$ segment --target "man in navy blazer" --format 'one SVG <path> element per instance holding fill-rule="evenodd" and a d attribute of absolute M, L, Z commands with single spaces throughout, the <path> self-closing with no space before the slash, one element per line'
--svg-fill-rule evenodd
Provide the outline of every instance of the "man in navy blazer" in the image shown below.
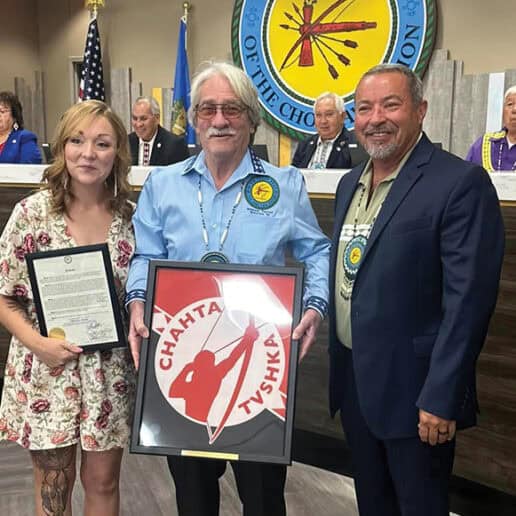
<path fill-rule="evenodd" d="M 419 77 L 402 65 L 380 65 L 368 71 L 360 81 L 355 94 L 355 134 L 372 159 L 344 175 L 337 188 L 330 281 L 330 399 L 332 415 L 339 411 L 355 468 L 355 482 L 360 516 L 449 516 L 448 487 L 453 464 L 456 430 L 476 424 L 475 367 L 496 301 L 504 248 L 504 230 L 498 198 L 488 174 L 480 167 L 436 148 L 421 130 L 427 107 Z"/>
<path fill-rule="evenodd" d="M 160 108 L 158 102 L 152 97 L 138 97 L 135 102 L 132 109 L 132 124 L 134 131 L 128 136 L 133 165 L 166 166 L 183 160 L 189 157 L 188 148 L 183 137 L 173 134 L 159 125 L 160 115 Z M 146 145 L 148 150 L 144 150 Z"/>
<path fill-rule="evenodd" d="M 334 93 L 326 92 L 318 97 L 314 104 L 314 113 L 316 134 L 299 143 L 292 161 L 292 165 L 301 168 L 323 169 L 327 168 L 338 169 L 350 169 L 352 162 L 348 145 L 356 141 L 344 126 L 345 116 L 344 103 L 342 98 Z"/>

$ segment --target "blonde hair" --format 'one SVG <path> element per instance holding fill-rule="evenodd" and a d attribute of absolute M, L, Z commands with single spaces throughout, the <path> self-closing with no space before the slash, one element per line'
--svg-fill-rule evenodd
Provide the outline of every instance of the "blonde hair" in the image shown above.
<path fill-rule="evenodd" d="M 67 213 L 67 207 L 73 199 L 73 195 L 67 188 L 69 177 L 64 154 L 65 145 L 81 126 L 95 118 L 102 117 L 108 121 L 113 129 L 116 137 L 116 153 L 111 173 L 106 180 L 106 186 L 110 193 L 109 206 L 113 213 L 118 213 L 126 220 L 130 220 L 133 209 L 129 199 L 131 189 L 128 178 L 131 161 L 126 130 L 120 118 L 104 102 L 95 100 L 88 100 L 75 104 L 64 113 L 59 122 L 55 132 L 52 144 L 52 152 L 54 161 L 46 168 L 43 174 L 43 188 L 51 192 L 52 211 L 56 213 Z"/>

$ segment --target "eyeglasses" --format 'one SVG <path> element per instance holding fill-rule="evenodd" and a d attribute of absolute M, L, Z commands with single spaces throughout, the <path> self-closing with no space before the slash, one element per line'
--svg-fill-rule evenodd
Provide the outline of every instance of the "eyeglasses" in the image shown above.
<path fill-rule="evenodd" d="M 218 109 L 220 109 L 224 117 L 228 119 L 235 119 L 240 117 L 244 111 L 245 111 L 249 108 L 247 106 L 239 104 L 210 104 L 203 104 L 195 106 L 195 111 L 200 119 L 209 120 L 213 118 L 216 114 Z"/>

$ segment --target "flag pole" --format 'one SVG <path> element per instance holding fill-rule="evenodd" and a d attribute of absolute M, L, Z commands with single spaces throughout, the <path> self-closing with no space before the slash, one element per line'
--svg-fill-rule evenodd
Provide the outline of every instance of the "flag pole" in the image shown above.
<path fill-rule="evenodd" d="M 90 13 L 90 19 L 96 18 L 98 11 L 99 8 L 104 7 L 105 3 L 104 0 L 85 0 L 85 7 L 89 9 Z"/>
<path fill-rule="evenodd" d="M 188 12 L 191 7 L 191 3 L 186 1 L 182 3 L 183 9 L 183 14 L 180 19 L 177 50 L 172 98 L 171 128 L 171 132 L 179 136 L 183 136 L 188 145 L 195 145 L 195 134 L 188 121 L 188 111 L 190 107 L 190 82 L 186 40 L 187 42 L 187 22 Z"/>
<path fill-rule="evenodd" d="M 82 65 L 79 89 L 79 101 L 88 100 L 100 100 L 105 101 L 105 91 L 104 86 L 100 36 L 98 28 L 97 19 L 98 9 L 104 6 L 104 0 L 85 0 L 84 6 L 90 10 L 90 20 L 88 26 Z"/>
<path fill-rule="evenodd" d="M 183 2 L 184 16 L 186 19 L 188 15 L 188 11 L 189 11 L 191 7 L 190 3 L 185 1 L 186 2 Z"/>
<path fill-rule="evenodd" d="M 188 11 L 190 10 L 191 6 L 191 4 L 190 3 L 185 1 L 184 3 L 183 1 L 183 7 L 184 13 L 183 15 L 186 25 L 188 25 Z M 185 39 L 185 49 L 187 52 L 187 36 Z"/>

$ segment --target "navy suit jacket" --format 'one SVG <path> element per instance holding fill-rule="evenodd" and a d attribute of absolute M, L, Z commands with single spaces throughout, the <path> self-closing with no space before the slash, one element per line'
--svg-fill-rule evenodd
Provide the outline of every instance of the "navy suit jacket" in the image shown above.
<path fill-rule="evenodd" d="M 0 163 L 31 164 L 41 164 L 42 160 L 41 152 L 37 145 L 37 138 L 35 134 L 25 129 L 21 129 L 17 130 L 13 130 L 6 141 L 3 150 L 0 154 Z"/>
<path fill-rule="evenodd" d="M 158 125 L 158 129 L 151 153 L 149 164 L 151 166 L 166 166 L 177 162 L 182 161 L 190 156 L 184 138 L 178 136 L 173 134 L 162 127 Z M 135 132 L 129 133 L 129 142 L 132 160 L 132 165 L 138 165 L 139 139 Z"/>
<path fill-rule="evenodd" d="M 475 424 L 477 408 L 475 381 L 475 364 L 486 336 L 489 320 L 495 305 L 504 250 L 504 229 L 498 198 L 489 176 L 483 168 L 438 149 L 423 135 L 393 184 L 371 232 L 355 282 L 351 300 L 352 354 L 358 397 L 362 413 L 371 431 L 380 439 L 416 437 L 419 408 L 444 418 L 457 421 L 458 429 Z M 330 274 L 330 407 L 333 414 L 338 410 L 342 392 L 342 366 L 345 355 L 336 335 L 335 315 L 335 270 L 337 247 L 344 218 L 365 164 L 361 164 L 342 177 L 336 193 L 335 218 Z"/>
<path fill-rule="evenodd" d="M 347 131 L 348 130 L 344 127 L 334 143 L 325 168 L 342 169 L 347 169 L 351 168 L 352 164 L 351 156 L 349 150 L 348 143 L 355 143 L 355 139 L 353 135 Z M 316 133 L 298 144 L 291 165 L 299 168 L 307 168 L 316 149 L 319 136 Z"/>

